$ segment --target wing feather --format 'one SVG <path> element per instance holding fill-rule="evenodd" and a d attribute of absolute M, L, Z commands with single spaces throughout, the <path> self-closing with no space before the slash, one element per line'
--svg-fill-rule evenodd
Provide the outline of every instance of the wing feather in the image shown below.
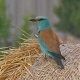
<path fill-rule="evenodd" d="M 42 40 L 47 44 L 49 51 L 54 52 L 58 54 L 62 54 L 60 52 L 59 44 L 60 46 L 59 40 L 57 36 L 51 29 L 52 28 L 40 31 L 40 35 Z"/>

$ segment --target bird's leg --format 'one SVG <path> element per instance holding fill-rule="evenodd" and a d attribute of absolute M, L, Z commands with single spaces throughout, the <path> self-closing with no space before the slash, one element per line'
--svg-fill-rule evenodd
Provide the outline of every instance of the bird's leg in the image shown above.
<path fill-rule="evenodd" d="M 47 60 L 46 55 L 44 55 L 43 59 L 44 61 Z"/>

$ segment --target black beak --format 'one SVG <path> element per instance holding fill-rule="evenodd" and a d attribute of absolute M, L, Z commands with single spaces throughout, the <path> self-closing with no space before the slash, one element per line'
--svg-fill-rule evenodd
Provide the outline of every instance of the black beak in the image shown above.
<path fill-rule="evenodd" d="M 35 22 L 44 20 L 46 19 L 31 19 L 28 21 L 32 21 Z"/>
<path fill-rule="evenodd" d="M 36 19 L 30 19 L 29 21 L 35 22 L 39 21 Z"/>

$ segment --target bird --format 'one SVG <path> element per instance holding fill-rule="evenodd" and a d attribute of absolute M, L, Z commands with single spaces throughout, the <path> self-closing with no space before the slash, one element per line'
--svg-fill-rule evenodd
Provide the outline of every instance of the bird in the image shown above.
<path fill-rule="evenodd" d="M 61 60 L 63 60 L 61 59 L 65 60 L 65 57 L 61 55 L 60 49 L 59 45 L 60 46 L 59 40 L 57 35 L 56 34 L 51 28 L 50 22 L 49 21 L 47 17 L 43 16 L 37 16 L 36 18 L 28 20 L 30 21 L 39 23 L 38 24 L 38 31 L 37 36 L 41 50 L 43 54 L 49 56 L 53 59 L 54 59 L 60 69 L 64 69 L 64 66 Z"/>

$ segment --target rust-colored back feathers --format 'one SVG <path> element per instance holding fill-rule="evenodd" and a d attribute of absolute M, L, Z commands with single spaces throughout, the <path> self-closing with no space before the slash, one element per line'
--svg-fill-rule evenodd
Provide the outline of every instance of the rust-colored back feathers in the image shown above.
<path fill-rule="evenodd" d="M 54 52 L 58 54 L 62 54 L 60 52 L 59 44 L 60 46 L 59 40 L 57 36 L 51 29 L 51 28 L 48 29 L 40 31 L 40 35 L 42 40 L 45 42 L 48 47 L 48 49 L 52 52 Z"/>

